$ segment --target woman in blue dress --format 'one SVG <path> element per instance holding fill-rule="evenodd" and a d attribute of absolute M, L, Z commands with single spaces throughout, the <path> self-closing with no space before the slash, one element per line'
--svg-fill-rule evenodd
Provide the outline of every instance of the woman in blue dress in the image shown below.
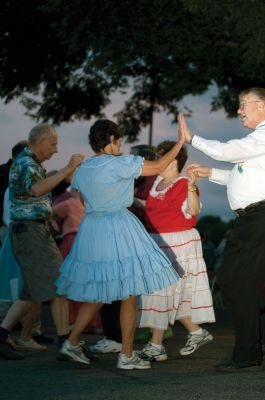
<path fill-rule="evenodd" d="M 83 352 L 79 344 L 80 336 L 87 325 L 104 304 L 117 300 L 121 300 L 120 320 L 122 335 L 122 350 L 119 355 L 117 367 L 123 369 L 143 369 L 150 368 L 150 363 L 139 358 L 133 350 L 136 314 L 136 303 L 135 296 L 149 294 L 175 283 L 179 277 L 168 259 L 151 238 L 139 220 L 127 209 L 133 202 L 134 180 L 141 175 L 146 176 L 156 175 L 162 172 L 176 156 L 183 144 L 184 140 L 181 136 L 178 142 L 166 155 L 156 161 L 146 161 L 142 157 L 133 155 L 121 156 L 122 133 L 120 129 L 114 122 L 107 120 L 97 120 L 90 130 L 89 139 L 91 147 L 95 152 L 95 156 L 87 160 L 78 168 L 72 183 L 72 188 L 79 191 L 85 205 L 85 216 L 81 223 L 71 251 L 63 263 L 57 283 L 57 294 L 66 295 L 69 299 L 83 302 L 77 317 L 76 323 L 68 339 L 64 343 L 60 351 L 60 358 L 64 357 L 87 364 L 90 362 Z"/>

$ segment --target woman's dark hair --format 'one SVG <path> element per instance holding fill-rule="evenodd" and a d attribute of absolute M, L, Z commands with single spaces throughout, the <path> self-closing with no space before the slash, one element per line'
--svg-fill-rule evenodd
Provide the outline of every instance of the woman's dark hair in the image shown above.
<path fill-rule="evenodd" d="M 109 120 L 101 119 L 103 120 L 97 120 L 90 129 L 90 132 L 88 137 L 89 139 L 89 143 L 92 148 L 95 152 L 98 152 L 103 149 L 111 142 L 110 137 L 114 136 L 115 141 L 124 136 L 123 135 L 122 132 L 118 125 L 113 122 Z"/>
<path fill-rule="evenodd" d="M 155 149 L 151 146 L 142 144 L 140 145 L 136 145 L 131 147 L 130 154 L 137 155 L 142 157 L 146 159 L 144 160 L 152 161 L 156 160 L 156 156 Z"/>
<path fill-rule="evenodd" d="M 17 157 L 20 152 L 22 152 L 24 148 L 28 146 L 28 142 L 25 140 L 23 140 L 19 142 L 12 148 L 11 152 L 13 160 L 14 159 Z"/>
<path fill-rule="evenodd" d="M 177 166 L 177 167 L 179 174 L 182 170 L 187 160 L 188 156 L 187 149 L 183 146 L 177 155 L 175 159 L 178 161 Z M 162 156 L 172 149 L 176 143 L 177 142 L 171 141 L 162 141 L 157 147 L 157 154 L 160 156 Z"/>

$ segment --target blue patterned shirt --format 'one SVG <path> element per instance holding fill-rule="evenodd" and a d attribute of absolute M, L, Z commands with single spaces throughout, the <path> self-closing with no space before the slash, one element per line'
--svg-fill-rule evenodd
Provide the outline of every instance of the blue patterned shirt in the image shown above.
<path fill-rule="evenodd" d="M 10 170 L 9 177 L 9 190 L 10 208 L 11 220 L 30 220 L 43 219 L 45 220 L 50 218 L 52 213 L 51 200 L 51 194 L 47 193 L 41 196 L 36 197 L 31 192 L 32 185 L 46 178 L 45 170 L 41 164 L 30 150 L 31 149 L 25 148 L 14 161 Z"/>

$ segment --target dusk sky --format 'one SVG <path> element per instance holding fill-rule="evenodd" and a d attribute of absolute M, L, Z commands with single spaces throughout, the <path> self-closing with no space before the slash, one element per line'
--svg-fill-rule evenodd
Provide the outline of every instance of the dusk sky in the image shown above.
<path fill-rule="evenodd" d="M 217 139 L 222 141 L 226 141 L 233 138 L 239 138 L 248 134 L 247 130 L 243 128 L 239 119 L 227 119 L 223 111 L 214 112 L 210 112 L 210 108 L 211 96 L 215 94 L 215 87 L 211 87 L 208 92 L 201 96 L 186 96 L 180 104 L 180 109 L 184 104 L 193 110 L 192 117 L 187 120 L 192 132 L 208 139 Z M 24 115 L 25 111 L 24 107 L 20 105 L 18 101 L 14 101 L 6 106 L 1 100 L 0 105 L 0 132 L 1 136 L 0 157 L 0 164 L 5 163 L 10 156 L 10 152 L 13 145 L 20 140 L 26 139 L 29 131 L 36 123 L 27 116 Z M 63 124 L 56 128 L 59 136 L 59 152 L 50 160 L 44 164 L 47 170 L 62 168 L 68 161 L 72 153 L 83 153 L 87 157 L 91 156 L 93 153 L 88 144 L 87 140 L 88 130 L 95 120 L 91 119 L 90 121 L 86 121 Z M 208 215 L 217 215 L 227 220 L 235 217 L 231 211 L 228 204 L 226 194 L 226 188 L 207 181 L 201 181 L 198 184 L 200 190 L 203 207 L 201 212 L 201 216 Z M 166 139 L 175 141 L 177 133 L 177 125 L 172 125 L 170 116 L 161 113 L 155 115 L 154 124 L 154 136 L 153 144 L 156 145 L 161 141 Z M 229 169 L 233 166 L 231 165 L 214 161 L 188 146 L 189 154 L 189 162 L 199 162 L 208 166 L 215 166 L 219 168 Z M 126 97 L 117 94 L 112 97 L 112 102 L 105 110 L 106 118 L 113 119 L 113 114 L 122 109 Z M 147 130 L 145 130 L 141 134 L 139 141 L 132 145 L 148 143 Z M 131 144 L 125 144 L 123 150 L 123 154 L 129 154 Z"/>

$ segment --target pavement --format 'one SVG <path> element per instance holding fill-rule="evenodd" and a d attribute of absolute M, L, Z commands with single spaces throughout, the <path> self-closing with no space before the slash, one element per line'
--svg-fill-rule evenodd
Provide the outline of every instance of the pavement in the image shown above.
<path fill-rule="evenodd" d="M 28 352 L 25 359 L 21 361 L 5 361 L 0 359 L 0 400 L 128 400 L 230 400 L 265 400 L 265 370 L 260 372 L 218 373 L 214 371 L 214 365 L 225 358 L 229 358 L 233 344 L 233 328 L 227 312 L 223 310 L 216 310 L 217 324 L 204 325 L 214 336 L 214 340 L 191 355 L 184 358 L 178 355 L 178 350 L 184 343 L 186 339 L 186 333 L 179 323 L 174 324 L 174 337 L 167 340 L 165 344 L 169 357 L 167 361 L 152 363 L 151 370 L 143 370 L 123 371 L 116 369 L 117 354 L 100 355 L 97 360 L 88 366 L 77 363 L 56 361 L 56 348 L 54 344 L 49 346 L 48 350 L 44 352 Z M 88 344 L 95 342 L 102 337 L 98 335 L 83 335 Z M 54 329 L 50 325 L 49 321 L 45 321 L 44 326 L 45 333 L 54 334 Z M 135 348 L 142 348 L 140 344 L 136 344 Z"/>

